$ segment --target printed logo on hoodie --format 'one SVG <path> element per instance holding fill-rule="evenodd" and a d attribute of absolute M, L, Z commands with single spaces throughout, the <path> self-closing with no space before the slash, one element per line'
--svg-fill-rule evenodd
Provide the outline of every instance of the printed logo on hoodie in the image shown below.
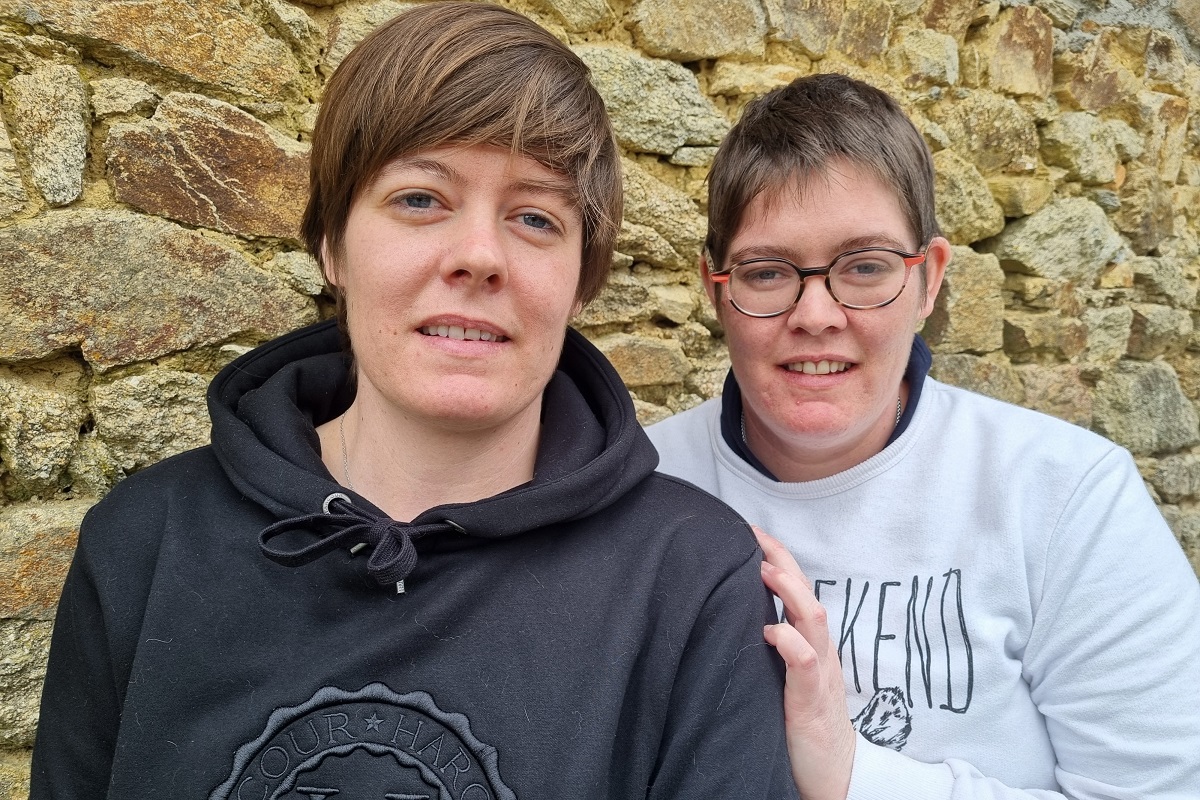
<path fill-rule="evenodd" d="M 496 749 L 477 740 L 470 731 L 469 720 L 461 714 L 442 711 L 425 691 L 399 695 L 381 683 L 372 683 L 354 692 L 326 686 L 301 705 L 274 710 L 261 736 L 237 749 L 230 777 L 211 793 L 210 800 L 263 800 L 281 798 L 300 800 L 444 800 L 515 800 L 515 794 L 499 777 Z"/>

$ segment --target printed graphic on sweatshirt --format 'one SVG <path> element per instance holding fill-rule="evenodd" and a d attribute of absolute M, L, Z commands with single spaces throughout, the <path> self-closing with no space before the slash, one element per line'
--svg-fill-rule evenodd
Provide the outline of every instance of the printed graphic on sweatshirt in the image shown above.
<path fill-rule="evenodd" d="M 911 575 L 895 580 L 817 579 L 813 590 L 828 612 L 830 632 L 843 666 L 848 692 L 870 699 L 854 718 L 855 727 L 870 741 L 898 750 L 902 749 L 920 712 L 967 714 L 974 690 L 974 658 L 963 601 L 964 584 L 962 570 L 952 568 L 936 575 Z"/>
<path fill-rule="evenodd" d="M 229 778 L 213 791 L 209 800 L 515 800 L 515 795 L 500 778 L 495 749 L 475 739 L 466 716 L 442 711 L 425 691 L 399 695 L 379 682 L 351 692 L 332 687 L 321 688 L 306 703 L 273 711 L 261 736 L 238 749 Z"/>

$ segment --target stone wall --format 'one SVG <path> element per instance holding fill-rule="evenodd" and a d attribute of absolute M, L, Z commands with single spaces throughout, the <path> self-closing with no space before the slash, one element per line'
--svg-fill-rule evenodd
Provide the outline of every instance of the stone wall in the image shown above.
<path fill-rule="evenodd" d="M 838 70 L 868 80 L 902 99 L 936 155 L 940 221 L 956 248 L 941 299 L 923 331 L 935 352 L 934 376 L 1095 429 L 1130 449 L 1195 566 L 1200 567 L 1200 333 L 1195 328 L 1200 251 L 1200 0 L 1039 0 L 1032 4 L 961 0 L 509 0 L 577 49 L 609 105 L 626 158 L 627 210 L 609 288 L 576 322 L 611 357 L 628 383 L 643 421 L 654 421 L 716 394 L 729 362 L 718 325 L 703 296 L 695 264 L 704 229 L 703 181 L 716 145 L 749 99 L 802 74 Z M 0 793 L 23 798 L 42 667 L 58 591 L 84 511 L 124 475 L 207 439 L 204 386 L 218 368 L 256 343 L 330 313 L 314 263 L 303 254 L 295 231 L 304 200 L 308 143 L 324 81 L 365 32 L 411 3 L 259 0 L 0 0 Z"/>

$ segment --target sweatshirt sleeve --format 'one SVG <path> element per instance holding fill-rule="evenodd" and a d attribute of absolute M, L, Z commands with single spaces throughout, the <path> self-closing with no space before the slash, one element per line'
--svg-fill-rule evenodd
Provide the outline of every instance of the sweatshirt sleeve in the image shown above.
<path fill-rule="evenodd" d="M 1060 792 L 1008 787 L 959 759 L 928 765 L 859 738 L 848 800 L 1027 800 L 1031 798 L 1066 798 L 1073 800 L 1184 800 L 1200 797 L 1200 584 L 1143 485 L 1129 454 L 1114 448 L 1089 471 L 1066 504 L 1059 518 L 1045 521 L 1052 528 L 1042 560 L 1029 565 L 1035 620 L 1023 659 L 1023 671 L 1033 699 L 1044 718 L 1057 759 L 1056 776 Z"/>
<path fill-rule="evenodd" d="M 155 499 L 163 493 L 143 489 L 139 474 L 122 481 L 111 493 L 88 511 L 80 530 L 79 543 L 65 582 L 55 620 L 32 761 L 30 800 L 104 798 L 107 794 L 123 706 L 160 543 L 163 508 Z"/>
<path fill-rule="evenodd" d="M 716 587 L 705 602 L 685 646 L 671 694 L 669 715 L 653 783 L 646 795 L 654 800 L 673 798 L 797 798 L 786 753 L 782 711 L 783 664 L 763 638 L 763 625 L 774 621 L 774 607 L 760 580 L 761 551 L 757 551 Z"/>
<path fill-rule="evenodd" d="M 85 553 L 77 549 L 57 609 L 32 761 L 30 800 L 50 800 L 54 798 L 99 798 L 106 797 L 120 716 L 120 696 L 122 687 L 115 675 L 107 635 L 108 628 L 92 570 Z"/>

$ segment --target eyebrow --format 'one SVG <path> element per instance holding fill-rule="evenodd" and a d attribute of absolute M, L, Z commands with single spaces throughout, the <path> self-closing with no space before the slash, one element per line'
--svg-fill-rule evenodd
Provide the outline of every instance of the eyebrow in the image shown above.
<path fill-rule="evenodd" d="M 878 233 L 851 237 L 841 240 L 835 249 L 838 255 L 849 251 L 870 248 L 886 248 L 909 252 L 906 245 L 889 235 Z M 800 264 L 796 251 L 789 247 L 770 245 L 751 245 L 731 252 L 728 259 L 732 264 L 755 258 L 782 258 Z"/>
<path fill-rule="evenodd" d="M 380 170 L 377 181 L 393 173 L 406 169 L 413 169 L 424 172 L 461 186 L 469 183 L 469 179 L 461 173 L 441 161 L 420 156 L 410 156 L 396 159 Z M 555 196 L 574 207 L 580 206 L 579 193 L 570 181 L 564 180 L 521 180 L 508 187 L 514 191 L 540 195 Z"/>

